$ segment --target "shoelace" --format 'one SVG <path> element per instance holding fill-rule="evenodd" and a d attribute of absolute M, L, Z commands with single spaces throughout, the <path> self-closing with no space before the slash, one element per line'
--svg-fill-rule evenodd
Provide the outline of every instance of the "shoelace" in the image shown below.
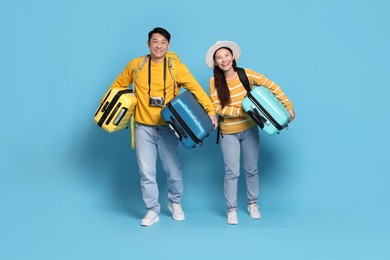
<path fill-rule="evenodd" d="M 180 215 L 184 214 L 184 213 L 181 208 L 182 207 L 177 206 L 173 206 L 172 204 L 172 209 L 175 214 L 180 214 Z"/>
<path fill-rule="evenodd" d="M 253 205 L 249 207 L 250 209 L 250 213 L 255 213 L 259 210 L 258 209 L 256 205 Z"/>
<path fill-rule="evenodd" d="M 148 214 L 144 217 L 150 220 L 152 220 L 156 217 L 152 214 Z"/>
<path fill-rule="evenodd" d="M 231 224 L 236 223 L 238 222 L 237 217 L 237 216 L 236 212 L 232 212 L 234 211 L 228 213 L 227 222 L 229 223 L 233 223 Z"/>
<path fill-rule="evenodd" d="M 229 218 L 234 218 L 236 216 L 236 212 L 232 211 L 231 210 L 228 214 L 228 218 L 231 219 Z"/>

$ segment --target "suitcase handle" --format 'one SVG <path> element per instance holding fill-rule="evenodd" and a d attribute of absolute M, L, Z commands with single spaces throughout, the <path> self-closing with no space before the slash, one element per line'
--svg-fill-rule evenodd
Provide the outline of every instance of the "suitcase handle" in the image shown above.
<path fill-rule="evenodd" d="M 105 109 L 108 105 L 108 102 L 106 102 L 107 99 L 110 94 L 111 90 L 109 90 L 107 94 L 105 94 L 104 98 L 103 96 L 103 101 L 101 101 L 101 103 L 97 110 L 96 109 L 95 117 L 99 112 L 101 108 L 102 110 L 100 111 L 104 113 Z M 104 103 L 104 108 L 103 106 Z"/>
<path fill-rule="evenodd" d="M 116 126 L 120 125 L 119 124 L 122 120 L 125 114 L 127 113 L 128 109 L 126 108 L 122 108 L 120 112 L 119 112 L 117 117 L 115 119 L 113 124 Z"/>
<path fill-rule="evenodd" d="M 175 118 L 172 115 L 170 118 L 171 121 L 168 121 L 167 123 L 170 128 L 179 139 L 180 141 L 184 138 L 182 137 L 186 138 L 188 137 L 184 130 L 183 130 L 177 122 Z"/>
<path fill-rule="evenodd" d="M 250 110 L 247 112 L 250 117 L 258 124 L 261 129 L 265 128 L 264 127 L 264 125 L 267 121 L 255 108 L 254 110 Z"/>
<path fill-rule="evenodd" d="M 177 127 L 186 139 L 190 136 L 190 137 L 196 144 L 201 143 L 201 140 L 195 135 L 191 129 L 186 123 L 177 111 L 176 111 L 170 101 L 169 103 L 168 101 L 167 106 L 172 115 L 174 115 L 169 118 L 175 122 Z"/>
<path fill-rule="evenodd" d="M 265 120 L 264 122 L 268 125 L 270 124 L 270 122 L 279 130 L 281 130 L 287 127 L 289 125 L 282 126 L 278 123 L 266 109 L 256 100 L 250 92 L 247 95 L 250 101 L 251 99 L 252 103 L 256 105 L 257 106 L 252 106 L 252 110 L 253 108 L 259 116 Z M 262 116 L 259 111 L 260 111 L 266 116 L 264 117 Z"/>
<path fill-rule="evenodd" d="M 171 130 L 176 136 L 180 141 L 181 139 L 181 137 L 178 133 L 170 123 L 168 123 L 168 125 Z"/>

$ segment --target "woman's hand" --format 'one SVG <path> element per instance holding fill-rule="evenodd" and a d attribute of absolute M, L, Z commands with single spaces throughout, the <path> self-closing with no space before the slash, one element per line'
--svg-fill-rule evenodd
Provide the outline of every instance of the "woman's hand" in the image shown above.
<path fill-rule="evenodd" d="M 289 109 L 288 111 L 290 115 L 290 121 L 288 122 L 292 122 L 295 118 L 295 113 L 293 109 Z"/>

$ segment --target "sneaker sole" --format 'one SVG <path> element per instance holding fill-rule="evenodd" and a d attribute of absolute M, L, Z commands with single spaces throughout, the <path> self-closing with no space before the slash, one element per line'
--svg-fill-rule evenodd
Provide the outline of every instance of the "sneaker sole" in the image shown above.
<path fill-rule="evenodd" d="M 238 222 L 227 222 L 227 224 L 232 225 L 238 225 Z"/>
<path fill-rule="evenodd" d="M 144 225 L 141 221 L 141 226 L 146 227 L 152 226 L 153 225 L 159 222 L 159 217 L 156 218 L 156 220 L 155 218 L 153 222 L 149 224 L 145 224 L 144 222 Z"/>

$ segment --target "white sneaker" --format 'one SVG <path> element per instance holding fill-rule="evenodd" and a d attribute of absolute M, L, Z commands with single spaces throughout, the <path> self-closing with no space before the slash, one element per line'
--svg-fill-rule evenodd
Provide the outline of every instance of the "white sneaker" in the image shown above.
<path fill-rule="evenodd" d="M 157 214 L 153 211 L 152 210 L 148 210 L 147 214 L 145 216 L 141 221 L 141 226 L 150 226 L 158 222 L 159 222 L 159 218 Z"/>
<path fill-rule="evenodd" d="M 238 223 L 238 221 L 237 210 L 233 209 L 227 211 L 227 224 L 233 225 L 237 225 Z"/>
<path fill-rule="evenodd" d="M 185 216 L 183 211 L 181 207 L 181 204 L 177 203 L 168 202 L 168 208 L 172 214 L 172 218 L 177 221 L 183 221 L 185 220 Z"/>
<path fill-rule="evenodd" d="M 259 211 L 259 206 L 255 203 L 251 204 L 249 204 L 247 208 L 248 211 L 251 218 L 256 219 L 260 219 L 261 217 L 261 215 Z"/>

